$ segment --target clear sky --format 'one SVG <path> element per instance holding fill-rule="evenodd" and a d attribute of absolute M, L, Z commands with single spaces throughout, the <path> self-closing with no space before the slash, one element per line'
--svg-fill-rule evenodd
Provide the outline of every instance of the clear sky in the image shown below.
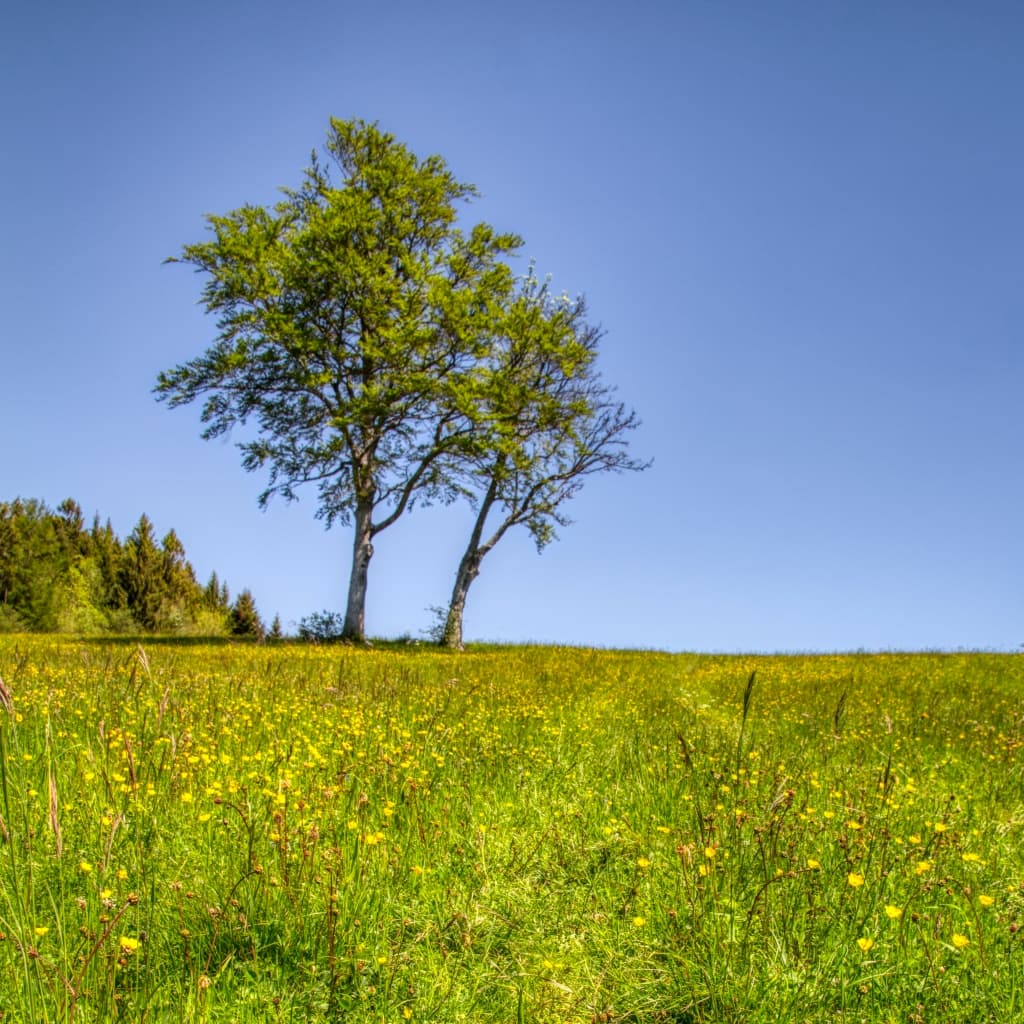
<path fill-rule="evenodd" d="M 316 522 L 314 496 L 261 513 L 255 500 L 265 481 L 242 470 L 231 441 L 201 442 L 196 407 L 170 411 L 150 395 L 157 373 L 200 353 L 217 333 L 197 304 L 202 278 L 162 260 L 205 235 L 203 215 L 275 200 L 277 187 L 295 184 L 332 117 L 374 119 L 421 155 L 438 153 L 484 193 L 469 215 L 525 236 L 525 253 L 559 290 L 582 291 L 605 330 L 602 369 L 644 421 L 632 447 L 655 464 L 646 474 L 592 480 L 572 504 L 573 525 L 539 557 L 527 536 L 509 535 L 486 561 L 466 608 L 468 638 L 727 651 L 954 648 L 1016 649 L 1024 640 L 1024 262 L 1024 4 L 994 2 L 516 2 L 133 2 L 8 4 L 0 37 L 0 93 L 3 105 L 0 277 L 0 497 L 75 498 L 126 536 L 141 513 L 178 532 L 201 578 L 214 569 L 237 590 L 250 586 L 266 618 L 278 611 L 286 626 L 313 610 L 343 606 L 351 535 Z M 464 509 L 421 510 L 379 537 L 370 580 L 367 628 L 372 635 L 420 634 L 448 593 L 470 520 Z"/>

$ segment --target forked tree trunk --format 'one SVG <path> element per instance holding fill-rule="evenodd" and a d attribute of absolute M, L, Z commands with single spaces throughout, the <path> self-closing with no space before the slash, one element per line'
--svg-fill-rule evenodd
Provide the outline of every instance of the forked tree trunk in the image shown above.
<path fill-rule="evenodd" d="M 373 554 L 371 517 L 373 508 L 372 504 L 358 504 L 354 513 L 354 524 L 355 530 L 352 565 L 348 591 L 346 611 L 342 634 L 343 639 L 361 643 L 365 638 L 365 608 L 369 565 Z"/>

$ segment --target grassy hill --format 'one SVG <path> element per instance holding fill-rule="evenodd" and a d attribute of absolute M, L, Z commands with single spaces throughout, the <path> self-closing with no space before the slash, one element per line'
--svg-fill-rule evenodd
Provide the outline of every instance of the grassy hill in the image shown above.
<path fill-rule="evenodd" d="M 1024 1016 L 1024 951 L 1017 926 L 1024 917 L 1024 657 L 1013 655 L 708 656 L 550 648 L 489 648 L 453 655 L 422 647 L 405 650 L 91 642 L 0 636 L 0 671 L 12 708 L 0 711 L 3 784 L 0 889 L 0 1021 L 15 1021 L 516 1021 L 545 1022 L 1012 1021 Z"/>

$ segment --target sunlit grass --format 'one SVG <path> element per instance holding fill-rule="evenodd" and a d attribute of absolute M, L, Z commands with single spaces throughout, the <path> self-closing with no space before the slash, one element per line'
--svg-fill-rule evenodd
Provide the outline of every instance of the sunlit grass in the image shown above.
<path fill-rule="evenodd" d="M 996 655 L 718 657 L 541 648 L 488 649 L 454 656 L 422 648 L 408 651 L 108 644 L 0 637 L 0 674 L 12 696 L 13 709 L 0 712 L 3 778 L 0 885 L 0 1021 L 43 1021 L 950 1021 L 1015 1020 L 1024 1015 L 1019 921 L 1024 909 L 1023 659 Z"/>

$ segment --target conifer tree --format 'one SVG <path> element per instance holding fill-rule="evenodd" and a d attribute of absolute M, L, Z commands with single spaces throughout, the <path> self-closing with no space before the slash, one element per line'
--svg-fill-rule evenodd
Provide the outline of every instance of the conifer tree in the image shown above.
<path fill-rule="evenodd" d="M 123 553 L 121 543 L 114 531 L 109 518 L 101 527 L 99 517 L 95 515 L 90 534 L 91 548 L 100 576 L 102 588 L 102 607 L 108 610 L 122 610 L 126 608 L 126 597 L 122 584 L 122 569 Z"/>
<path fill-rule="evenodd" d="M 160 619 L 160 611 L 166 592 L 163 554 L 156 542 L 152 522 L 143 514 L 125 543 L 121 577 L 121 583 L 126 596 L 127 607 L 137 623 L 143 629 L 149 631 L 157 629 Z"/>
<path fill-rule="evenodd" d="M 252 593 L 247 589 L 242 589 L 231 609 L 229 619 L 231 636 L 251 638 L 261 641 L 266 637 L 265 627 L 259 614 Z"/>
<path fill-rule="evenodd" d="M 205 607 L 213 611 L 226 611 L 227 609 L 222 599 L 221 583 L 215 570 L 213 571 L 203 591 L 203 599 Z"/>
<path fill-rule="evenodd" d="M 155 631 L 209 635 L 225 635 L 229 610 L 226 588 L 214 573 L 205 591 L 198 584 L 179 537 L 171 529 L 158 546 L 149 517 L 143 515 L 123 546 L 109 520 L 102 524 L 97 514 L 86 531 L 80 506 L 70 497 L 53 511 L 40 501 L 19 499 L 0 503 L 0 631 L 26 630 L 82 633 Z M 214 606 L 203 607 L 210 597 Z"/>

